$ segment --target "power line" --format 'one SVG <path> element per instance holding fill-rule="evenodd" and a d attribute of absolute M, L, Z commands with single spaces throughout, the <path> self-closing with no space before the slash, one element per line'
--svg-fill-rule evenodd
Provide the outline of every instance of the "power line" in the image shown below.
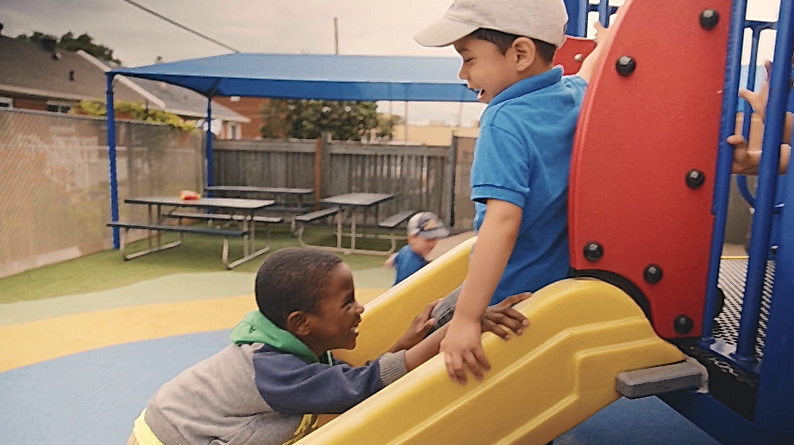
<path fill-rule="evenodd" d="M 210 37 L 205 35 L 169 18 L 131 0 L 121 0 L 163 20 L 180 28 L 206 40 L 230 50 L 236 53 L 240 53 L 240 51 L 232 47 Z"/>

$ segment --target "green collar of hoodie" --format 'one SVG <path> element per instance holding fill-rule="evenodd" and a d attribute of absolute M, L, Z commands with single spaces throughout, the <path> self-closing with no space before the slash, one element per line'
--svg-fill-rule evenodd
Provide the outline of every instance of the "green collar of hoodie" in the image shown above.
<path fill-rule="evenodd" d="M 287 331 L 280 328 L 267 318 L 260 311 L 256 310 L 247 314 L 242 321 L 235 326 L 231 333 L 231 340 L 235 345 L 258 343 L 265 344 L 280 351 L 294 355 L 300 358 L 308 364 L 318 363 L 319 359 L 314 354 L 304 343 Z M 327 364 L 332 364 L 330 352 L 325 352 Z"/>

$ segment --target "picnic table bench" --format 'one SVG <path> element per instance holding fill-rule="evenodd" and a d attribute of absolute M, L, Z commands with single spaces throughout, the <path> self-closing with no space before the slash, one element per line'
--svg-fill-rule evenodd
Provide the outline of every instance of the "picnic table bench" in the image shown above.
<path fill-rule="evenodd" d="M 281 219 L 254 215 L 255 211 L 272 205 L 274 201 L 219 198 L 201 198 L 193 200 L 186 200 L 175 197 L 144 197 L 125 199 L 126 204 L 146 205 L 148 209 L 148 223 L 112 221 L 106 226 L 122 230 L 121 243 L 121 256 L 127 261 L 145 255 L 179 246 L 182 242 L 184 233 L 189 233 L 220 236 L 224 238 L 222 260 L 227 269 L 231 269 L 268 251 L 270 247 L 256 248 L 255 222 L 277 222 Z M 125 251 L 129 230 L 147 230 L 148 249 L 128 255 Z M 233 237 L 243 238 L 243 257 L 230 263 L 228 256 L 229 244 L 228 240 Z M 183 226 L 181 223 L 184 218 L 224 221 L 225 225 L 221 227 L 207 227 Z M 179 232 L 179 240 L 166 244 L 162 243 L 160 235 L 165 232 Z M 177 208 L 187 208 L 203 209 L 201 213 L 176 212 Z M 165 218 L 178 218 L 179 225 L 164 224 Z M 227 213 L 209 213 L 218 210 L 229 212 Z M 163 207 L 172 208 L 163 214 Z M 233 223 L 238 229 L 228 228 Z M 156 238 L 156 247 L 152 242 Z"/>
<path fill-rule="evenodd" d="M 298 241 L 301 246 L 306 247 L 311 246 L 304 241 L 303 236 L 306 224 L 323 219 L 333 216 L 336 216 L 340 211 L 339 207 L 327 208 L 295 216 L 294 221 L 298 224 L 297 231 Z"/>
<path fill-rule="evenodd" d="M 183 219 L 200 220 L 210 222 L 219 221 L 229 223 L 233 221 L 239 223 L 249 217 L 245 215 L 220 213 L 201 213 L 179 212 L 173 212 L 166 215 L 168 217 L 177 219 L 180 226 Z M 258 215 L 254 215 L 249 219 L 255 223 L 261 223 L 265 224 L 266 233 L 269 242 L 270 236 L 270 231 L 269 224 L 275 224 L 283 222 L 284 218 L 282 217 Z"/>
<path fill-rule="evenodd" d="M 109 222 L 106 226 L 119 228 L 123 230 L 120 239 L 120 250 L 123 260 L 128 261 L 138 257 L 159 251 L 165 250 L 179 246 L 183 242 L 183 233 L 189 233 L 220 236 L 224 237 L 222 252 L 222 260 L 224 265 L 229 269 L 228 252 L 228 239 L 235 237 L 247 237 L 249 232 L 244 230 L 221 229 L 201 227 L 164 225 L 160 224 L 144 224 L 121 222 Z M 179 240 L 163 245 L 154 246 L 146 250 L 127 255 L 125 251 L 126 241 L 130 229 L 146 230 L 150 232 L 179 232 Z"/>
<path fill-rule="evenodd" d="M 378 222 L 376 226 L 389 230 L 389 236 L 377 235 L 369 236 L 365 233 L 357 231 L 356 220 L 359 212 L 363 212 L 365 221 L 368 210 L 373 209 L 377 221 L 378 205 L 393 199 L 395 195 L 376 193 L 350 193 L 323 199 L 322 203 L 335 205 L 332 207 L 296 216 L 295 221 L 299 223 L 298 234 L 299 243 L 303 246 L 310 246 L 304 240 L 303 236 L 308 223 L 334 216 L 336 220 L 336 246 L 313 246 L 330 250 L 339 251 L 347 254 L 352 253 L 357 253 L 379 255 L 388 255 L 396 250 L 396 243 L 400 236 L 396 235 L 395 228 L 409 219 L 416 212 L 412 211 L 403 211 Z M 356 248 L 356 238 L 366 237 L 378 239 L 390 239 L 391 245 L 388 250 L 371 250 Z M 350 240 L 350 248 L 342 247 L 342 236 L 348 236 Z M 343 232 L 343 224 L 349 224 L 349 233 Z"/>
<path fill-rule="evenodd" d="M 384 220 L 379 222 L 378 226 L 389 230 L 391 242 L 391 248 L 389 252 L 390 253 L 395 251 L 397 239 L 404 239 L 404 236 L 396 235 L 395 230 L 396 228 L 410 219 L 417 211 L 409 210 L 392 215 Z"/>
<path fill-rule="evenodd" d="M 232 221 L 230 220 L 241 221 L 247 216 L 237 214 L 235 215 L 220 213 L 198 213 L 178 212 L 174 212 L 167 215 L 165 215 L 171 218 L 184 219 L 192 219 L 212 221 Z M 271 224 L 283 222 L 283 217 L 278 217 L 255 215 L 251 219 L 256 222 Z"/>

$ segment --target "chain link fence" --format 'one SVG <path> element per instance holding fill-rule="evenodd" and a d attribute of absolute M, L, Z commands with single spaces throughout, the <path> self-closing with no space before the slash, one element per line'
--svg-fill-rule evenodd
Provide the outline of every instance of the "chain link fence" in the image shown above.
<path fill-rule="evenodd" d="M 111 231 L 104 225 L 110 220 L 109 187 L 106 123 L 103 119 L 48 113 L 0 109 L 0 240 L 0 278 L 29 269 L 110 248 Z M 202 134 L 197 131 L 183 132 L 165 125 L 137 122 L 117 122 L 117 160 L 120 200 L 133 196 L 160 195 L 175 195 L 182 189 L 201 190 L 203 180 Z M 146 222 L 145 209 L 132 209 L 120 204 L 121 220 Z"/>

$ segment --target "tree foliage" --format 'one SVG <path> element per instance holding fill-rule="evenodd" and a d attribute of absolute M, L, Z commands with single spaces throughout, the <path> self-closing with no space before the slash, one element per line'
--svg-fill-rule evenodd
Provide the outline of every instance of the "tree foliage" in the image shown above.
<path fill-rule="evenodd" d="M 172 113 L 160 110 L 152 110 L 146 107 L 140 102 L 125 102 L 121 101 L 114 103 L 114 109 L 118 117 L 125 117 L 134 120 L 156 123 L 162 123 L 167 124 L 174 128 L 187 131 L 195 130 L 195 126 L 185 121 L 177 115 Z M 102 117 L 106 116 L 106 104 L 102 101 L 82 101 L 72 108 L 71 113 L 97 117 Z"/>
<path fill-rule="evenodd" d="M 73 33 L 70 31 L 64 34 L 59 39 L 54 36 L 35 31 L 29 35 L 21 34 L 16 39 L 39 43 L 46 38 L 50 38 L 56 40 L 56 48 L 66 51 L 75 52 L 79 50 L 83 50 L 89 54 L 101 59 L 121 64 L 121 61 L 113 57 L 113 50 L 101 44 L 94 43 L 93 38 L 86 32 L 75 38 Z"/>
<path fill-rule="evenodd" d="M 274 99 L 267 102 L 262 108 L 261 113 L 264 123 L 260 130 L 261 134 L 264 138 L 285 138 L 316 139 L 324 132 L 329 132 L 334 139 L 358 141 L 369 138 L 374 129 L 378 138 L 391 138 L 393 125 L 396 121 L 392 118 L 387 119 L 377 113 L 377 103 L 371 102 L 309 100 L 278 100 Z"/>

